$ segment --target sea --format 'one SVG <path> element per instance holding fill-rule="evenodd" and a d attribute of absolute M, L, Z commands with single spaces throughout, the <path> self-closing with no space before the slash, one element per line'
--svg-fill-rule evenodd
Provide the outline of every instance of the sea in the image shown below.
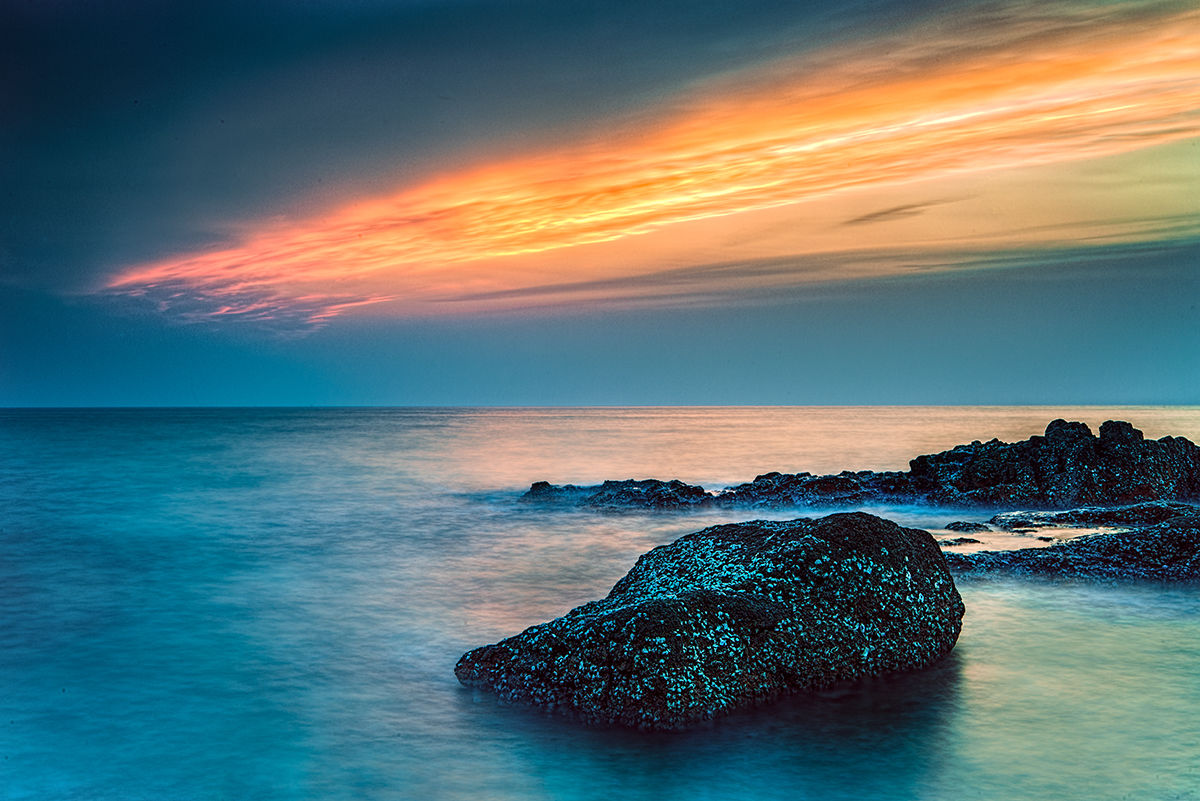
<path fill-rule="evenodd" d="M 820 801 L 1200 799 L 1200 586 L 1012 579 L 959 580 L 967 611 L 960 640 L 951 654 L 928 669 L 794 697 L 671 735 L 587 726 L 461 687 L 452 673 L 458 656 L 604 595 L 644 551 L 716 522 L 818 515 L 822 510 L 663 512 L 539 508 L 518 500 L 531 481 L 593 483 L 610 478 L 676 478 L 717 490 L 772 470 L 905 469 L 910 458 L 978 439 L 1026 439 L 1058 417 L 1098 426 L 1107 419 L 1127 419 L 1151 437 L 1181 435 L 1200 442 L 1200 407 L 732 407 L 673 408 L 19 409 L 0 411 L 0 799 L 134 801 L 345 799 L 483 800 L 816 799 Z M 946 509 L 877 507 L 868 510 L 939 533 L 950 520 L 987 518 Z"/>

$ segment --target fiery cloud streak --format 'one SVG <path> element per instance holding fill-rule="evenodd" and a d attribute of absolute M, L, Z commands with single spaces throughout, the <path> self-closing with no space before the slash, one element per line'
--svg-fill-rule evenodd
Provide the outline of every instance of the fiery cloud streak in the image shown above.
<path fill-rule="evenodd" d="M 1076 11 L 1035 20 L 1017 18 L 988 29 L 983 19 L 950 31 L 910 32 L 852 53 L 830 51 L 797 63 L 769 65 L 699 89 L 661 111 L 603 132 L 590 141 L 456 174 L 385 197 L 345 207 L 317 220 L 257 225 L 235 247 L 171 258 L 127 270 L 110 281 L 106 291 L 146 296 L 193 319 L 238 316 L 257 319 L 292 318 L 316 325 L 350 307 L 393 300 L 409 312 L 432 300 L 519 288 L 544 280 L 521 267 L 528 255 L 631 237 L 677 224 L 781 206 L 857 187 L 885 185 L 954 173 L 1100 157 L 1200 135 L 1200 12 L 1184 9 L 1142 15 Z M 564 271 L 571 280 L 607 276 Z"/>

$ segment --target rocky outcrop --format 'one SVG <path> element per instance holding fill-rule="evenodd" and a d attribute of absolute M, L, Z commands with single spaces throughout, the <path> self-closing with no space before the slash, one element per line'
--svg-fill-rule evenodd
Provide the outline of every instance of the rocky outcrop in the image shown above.
<path fill-rule="evenodd" d="M 912 497 L 912 486 L 906 474 L 898 472 L 844 471 L 840 474 L 815 476 L 808 473 L 790 474 L 773 472 L 758 476 L 751 482 L 724 490 L 713 499 L 716 505 L 736 507 L 795 506 L 800 507 L 827 507 L 850 506 L 871 503 L 908 503 Z"/>
<path fill-rule="evenodd" d="M 861 512 L 783 522 L 760 521 L 711 527 L 646 553 L 605 598 L 574 609 L 562 617 L 464 655 L 454 670 L 462 684 L 494 691 L 503 699 L 568 712 L 588 721 L 664 730 L 675 729 L 784 694 L 818 688 L 847 680 L 922 667 L 952 649 L 960 630 L 963 605 L 932 536 Z"/>
<path fill-rule="evenodd" d="M 946 553 L 947 562 L 956 574 L 984 574 L 995 573 L 1117 579 L 1147 579 L 1165 581 L 1200 580 L 1200 509 L 1185 506 L 1181 513 L 1163 520 L 1108 533 L 1081 536 L 1046 547 L 997 552 L 988 551 L 969 554 Z"/>
<path fill-rule="evenodd" d="M 1109 421 L 1103 424 L 1097 438 L 1083 422 L 1051 421 L 1044 435 L 1012 444 L 995 441 L 960 446 L 939 454 L 918 457 L 910 463 L 909 476 L 915 495 L 938 505 L 997 507 L 1019 505 L 1047 508 L 1065 508 L 1089 505 L 1119 505 L 1151 500 L 1183 500 L 1200 498 L 1200 448 L 1184 438 L 1168 437 L 1149 442 L 1127 422 Z"/>
<path fill-rule="evenodd" d="M 1127 422 L 1107 421 L 1096 437 L 1083 422 L 1051 421 L 1044 434 L 1011 444 L 996 440 L 960 445 L 950 450 L 913 459 L 907 472 L 860 471 L 818 476 L 807 473 L 766 473 L 753 481 L 715 493 L 677 481 L 612 481 L 592 487 L 558 486 L 539 481 L 523 496 L 526 501 L 557 502 L 603 507 L 666 508 L 732 507 L 835 507 L 868 504 L 921 504 L 945 507 L 1062 509 L 1090 505 L 1109 506 L 1151 501 L 1200 501 L 1200 448 L 1182 436 L 1148 440 Z"/>

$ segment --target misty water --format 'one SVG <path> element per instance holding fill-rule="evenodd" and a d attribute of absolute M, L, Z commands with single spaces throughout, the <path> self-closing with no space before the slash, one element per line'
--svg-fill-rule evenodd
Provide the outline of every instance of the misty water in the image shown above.
<path fill-rule="evenodd" d="M 904 469 L 910 457 L 978 439 L 1023 439 L 1057 416 L 1089 423 L 1126 418 L 1153 437 L 1177 434 L 1200 440 L 1200 408 L 1021 408 L 823 408 L 184 410 L 13 410 L 0 412 L 0 799 L 753 799 L 1200 799 L 1200 587 L 1184 585 L 1017 580 L 959 581 L 968 612 L 953 654 L 926 671 L 879 679 L 740 713 L 688 732 L 668 735 L 585 727 L 461 688 L 451 670 L 463 651 L 512 634 L 606 593 L 645 550 L 707 525 L 763 513 L 612 513 L 534 508 L 516 500 L 533 480 L 585 483 L 611 478 L 678 478 L 716 489 L 770 470 Z M 906 523 L 936 529 L 965 515 L 936 509 L 873 509 Z M 772 518 L 814 514 L 779 509 Z"/>

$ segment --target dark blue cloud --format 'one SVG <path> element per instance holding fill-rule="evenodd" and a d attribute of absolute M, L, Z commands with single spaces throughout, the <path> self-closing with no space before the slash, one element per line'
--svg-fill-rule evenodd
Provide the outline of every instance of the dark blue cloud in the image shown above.
<path fill-rule="evenodd" d="M 217 242 L 231 220 L 304 212 L 365 192 L 381 192 L 441 168 L 496 151 L 526 149 L 543 138 L 567 138 L 601 118 L 648 103 L 699 77 L 829 42 L 913 13 L 909 5 L 868 0 L 845 4 L 756 0 L 641 3 L 630 0 L 493 2 L 19 2 L 0 7 L 0 281 L 50 288 L 77 288 L 118 266 Z"/>

